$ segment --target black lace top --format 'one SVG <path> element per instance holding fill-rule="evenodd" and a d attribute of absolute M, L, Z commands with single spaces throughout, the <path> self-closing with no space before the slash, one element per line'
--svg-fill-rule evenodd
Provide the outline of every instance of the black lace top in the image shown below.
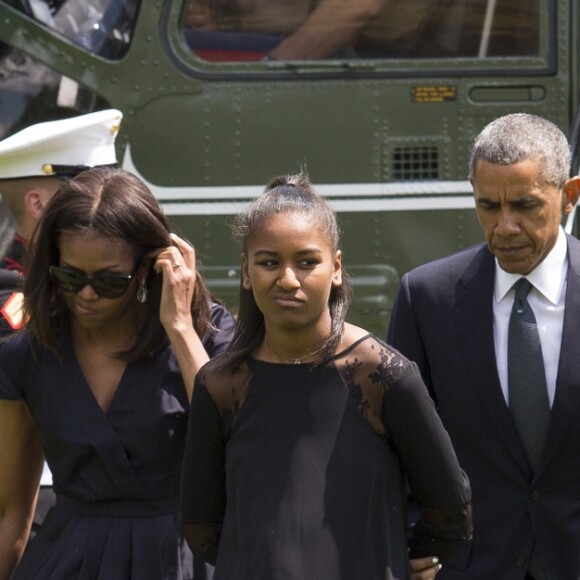
<path fill-rule="evenodd" d="M 276 364 L 250 359 L 234 372 L 214 370 L 211 361 L 198 375 L 191 406 L 182 487 L 183 518 L 194 553 L 216 565 L 214 580 L 364 580 L 409 578 L 408 557 L 437 556 L 444 562 L 471 535 L 470 488 L 415 365 L 376 337 L 368 335 L 326 363 L 319 365 Z M 411 531 L 407 531 L 405 507 L 407 494 L 405 475 L 421 509 L 420 519 Z"/>

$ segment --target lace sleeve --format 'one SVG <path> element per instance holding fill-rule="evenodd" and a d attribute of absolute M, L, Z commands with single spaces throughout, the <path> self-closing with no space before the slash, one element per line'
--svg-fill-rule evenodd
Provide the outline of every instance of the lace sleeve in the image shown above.
<path fill-rule="evenodd" d="M 420 518 L 411 531 L 409 542 L 411 557 L 436 556 L 444 563 L 471 535 L 470 488 L 467 478 L 460 468 L 453 448 L 416 366 L 396 350 L 370 334 L 345 352 L 336 363 L 351 394 L 371 428 L 379 435 L 385 438 L 398 457 L 404 473 L 419 504 Z"/>
<path fill-rule="evenodd" d="M 415 365 L 407 361 L 401 374 L 389 384 L 383 399 L 382 416 L 390 443 L 398 455 L 420 510 L 420 518 L 411 530 L 409 541 L 411 557 L 436 556 L 444 563 L 449 560 L 462 543 L 470 539 L 472 532 L 470 486 L 466 475 L 460 468 L 449 437 L 442 424 Z"/>

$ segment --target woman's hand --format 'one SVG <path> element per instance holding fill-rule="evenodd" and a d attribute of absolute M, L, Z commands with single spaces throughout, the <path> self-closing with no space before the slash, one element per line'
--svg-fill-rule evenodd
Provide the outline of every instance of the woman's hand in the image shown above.
<path fill-rule="evenodd" d="M 188 397 L 191 400 L 195 376 L 198 370 L 210 359 L 193 325 L 193 320 L 191 312 L 193 295 L 197 278 L 195 250 L 191 245 L 174 234 L 170 234 L 174 245 L 157 252 L 153 257 L 156 271 L 163 275 L 163 280 L 160 307 L 160 319 L 171 343 L 179 365 Z"/>
<path fill-rule="evenodd" d="M 437 558 L 429 557 L 427 558 L 418 558 L 410 560 L 411 574 L 411 580 L 433 580 L 442 567 Z"/>
<path fill-rule="evenodd" d="M 183 325 L 192 326 L 191 307 L 197 275 L 196 268 L 196 257 L 194 248 L 188 243 L 174 234 L 170 234 L 175 245 L 167 247 L 156 254 L 154 264 L 155 270 L 163 276 L 163 281 L 160 308 L 160 319 L 168 334 L 173 330 L 184 330 Z"/>

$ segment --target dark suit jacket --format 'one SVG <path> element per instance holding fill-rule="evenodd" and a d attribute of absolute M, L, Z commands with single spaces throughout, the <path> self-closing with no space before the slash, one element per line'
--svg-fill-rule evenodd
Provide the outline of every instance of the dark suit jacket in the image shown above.
<path fill-rule="evenodd" d="M 493 335 L 493 297 L 494 259 L 485 245 L 479 245 L 447 258 L 419 267 L 403 277 L 391 320 L 388 341 L 419 366 L 453 442 L 461 466 L 470 478 L 473 495 L 474 536 L 472 545 L 459 553 L 438 575 L 438 579 L 519 580 L 524 579 L 534 538 L 549 580 L 571 580 L 580 578 L 580 241 L 567 237 L 569 262 L 562 343 L 555 395 L 547 438 L 538 473 L 534 475 L 529 465 L 501 390 L 496 364 Z"/>

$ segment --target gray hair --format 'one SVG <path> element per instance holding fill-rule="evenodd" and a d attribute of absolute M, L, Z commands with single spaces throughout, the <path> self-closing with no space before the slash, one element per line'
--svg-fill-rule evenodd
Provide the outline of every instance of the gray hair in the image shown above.
<path fill-rule="evenodd" d="M 571 157 L 570 147 L 564 134 L 556 125 L 545 119 L 531 114 L 517 113 L 500 117 L 487 125 L 475 139 L 469 164 L 469 179 L 473 179 L 475 175 L 475 168 L 478 160 L 482 160 L 492 164 L 501 165 L 512 165 L 531 158 L 537 158 L 541 160 L 541 177 L 544 184 L 549 184 L 561 188 L 570 175 Z"/>

